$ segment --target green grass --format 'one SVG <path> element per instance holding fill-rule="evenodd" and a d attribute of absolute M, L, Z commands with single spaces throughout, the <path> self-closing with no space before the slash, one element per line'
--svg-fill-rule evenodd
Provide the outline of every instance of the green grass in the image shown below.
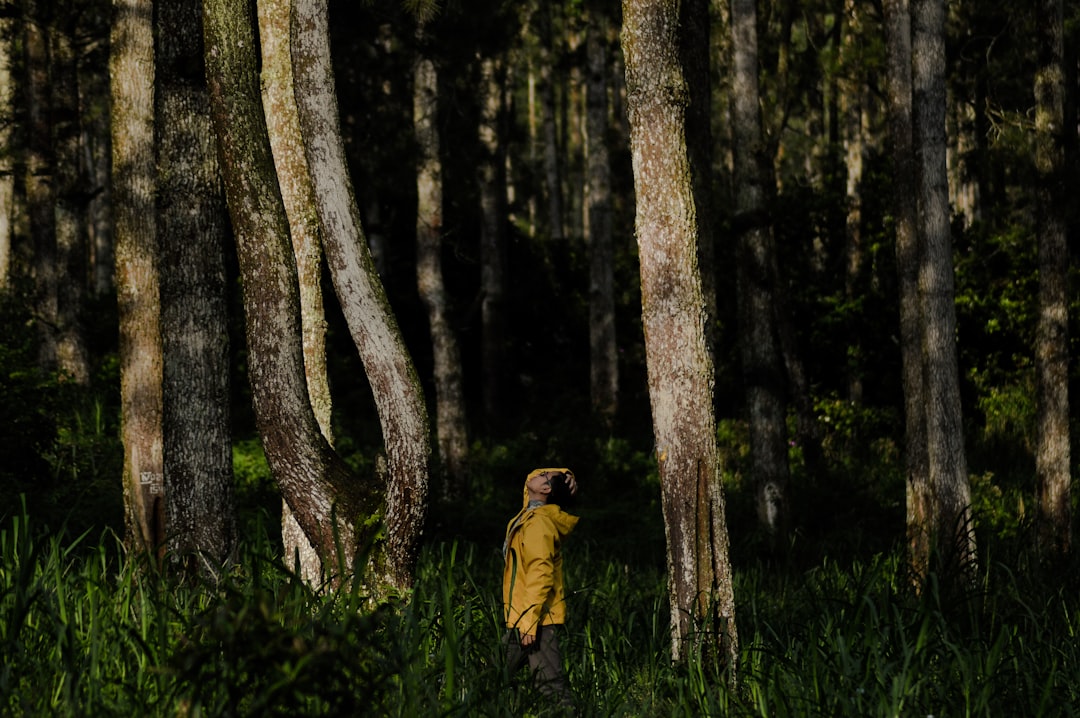
<path fill-rule="evenodd" d="M 19 514 L 0 529 L 0 715 L 247 716 L 260 715 L 517 716 L 549 713 L 523 675 L 508 677 L 500 659 L 499 590 L 500 556 L 495 542 L 435 541 L 424 549 L 412 600 L 365 612 L 363 595 L 316 596 L 280 566 L 272 543 L 257 531 L 236 568 L 215 583 L 168 575 L 128 559 L 113 533 L 61 540 Z M 746 565 L 738 570 L 736 590 L 742 650 L 736 691 L 728 690 L 726 677 L 693 658 L 681 667 L 670 664 L 665 579 L 655 561 L 633 563 L 585 537 L 567 546 L 571 615 L 562 645 L 569 677 L 584 716 L 1070 716 L 1080 704 L 1080 603 L 1074 566 L 1051 573 L 1008 568 L 1023 565 L 1023 555 L 986 563 L 980 586 L 961 596 L 932 587 L 919 597 L 909 591 L 897 556 L 883 555 L 845 565 L 826 560 L 807 571 Z"/>

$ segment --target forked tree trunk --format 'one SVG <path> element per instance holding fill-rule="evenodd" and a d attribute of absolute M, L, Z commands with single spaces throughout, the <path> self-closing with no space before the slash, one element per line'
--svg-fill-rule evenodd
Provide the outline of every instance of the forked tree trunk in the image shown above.
<path fill-rule="evenodd" d="M 321 433 L 333 446 L 332 403 L 327 369 L 326 346 L 327 323 L 323 303 L 321 234 L 310 173 L 307 166 L 294 91 L 291 55 L 291 0 L 258 0 L 258 11 L 262 65 L 261 74 L 264 112 L 284 207 L 289 226 L 298 275 L 305 376 L 308 396 Z M 320 578 L 317 550 L 305 535 L 287 501 L 282 500 L 282 537 L 284 554 L 289 565 L 297 558 L 295 567 L 309 584 L 315 584 Z"/>
<path fill-rule="evenodd" d="M 154 95 L 154 56 L 151 0 L 117 0 L 110 41 L 112 181 L 116 263 L 115 278 L 118 303 L 121 423 L 121 437 L 124 448 L 123 481 L 126 546 L 131 550 L 152 551 L 164 547 L 163 454 L 162 421 L 162 361 L 158 259 L 155 200 Z"/>
<path fill-rule="evenodd" d="M 623 47 L 625 59 L 632 160 L 637 202 L 635 224 L 640 257 L 642 308 L 649 390 L 666 534 L 673 659 L 687 660 L 699 639 L 708 653 L 726 660 L 734 677 L 738 648 L 723 491 L 720 481 L 713 409 L 713 363 L 705 339 L 705 312 L 697 254 L 698 233 L 685 126 L 688 97 L 679 60 L 678 0 L 623 0 Z"/>
<path fill-rule="evenodd" d="M 358 548 L 373 537 L 361 533 L 363 522 L 381 508 L 381 493 L 372 481 L 358 481 L 322 435 L 308 399 L 304 367 L 298 284 L 295 261 L 261 104 L 256 52 L 253 9 L 244 0 L 203 0 L 206 71 L 210 91 L 212 119 L 222 161 L 222 171 L 237 250 L 244 306 L 253 406 L 266 457 L 282 493 L 307 536 L 317 550 L 323 572 L 331 582 L 342 579 L 339 569 L 350 571 Z"/>
<path fill-rule="evenodd" d="M 913 144 L 911 73 L 911 21 L 908 0 L 885 0 L 884 7 L 886 28 L 888 111 L 893 183 L 892 197 L 898 278 L 902 375 L 904 393 L 905 427 L 906 519 L 909 564 L 917 584 L 921 585 L 927 576 L 931 547 L 930 541 L 934 507 L 930 488 L 925 417 L 926 389 L 922 358 L 922 313 L 919 300 L 918 273 L 921 252 L 917 233 L 916 172 Z"/>
<path fill-rule="evenodd" d="M 1036 151 L 1038 218 L 1039 311 L 1036 344 L 1037 399 L 1036 486 L 1039 549 L 1049 558 L 1061 558 L 1071 552 L 1071 452 L 1069 428 L 1069 354 L 1068 331 L 1069 315 L 1067 223 L 1067 203 L 1064 133 L 1065 127 L 1064 29 L 1062 0 L 1041 0 L 1037 3 L 1039 62 L 1035 85 L 1036 117 Z"/>
<path fill-rule="evenodd" d="M 366 243 L 348 171 L 340 129 L 329 43 L 328 0 L 298 0 L 295 5 L 292 26 L 294 81 L 301 90 L 297 96 L 299 113 L 331 275 L 352 338 L 364 365 L 378 412 L 387 456 L 388 477 L 385 513 L 385 574 L 378 578 L 401 590 L 411 587 L 419 539 L 427 506 L 430 441 L 426 408 L 420 383 L 385 294 Z"/>
<path fill-rule="evenodd" d="M 925 416 L 931 493 L 935 502 L 933 541 L 947 576 L 973 578 L 975 555 L 975 538 L 971 515 L 971 497 L 963 437 L 957 357 L 954 285 L 946 165 L 945 100 L 945 0 L 912 0 L 912 94 L 914 145 L 916 152 L 917 203 L 921 256 L 918 278 L 923 319 L 923 351 L 927 398 Z"/>
<path fill-rule="evenodd" d="M 414 89 L 413 120 L 419 158 L 417 172 L 417 283 L 420 296 L 427 309 L 432 346 L 435 395 L 435 424 L 439 463 L 444 477 L 443 498 L 459 497 L 464 486 L 468 447 L 462 365 L 457 339 L 451 321 L 442 267 L 442 170 L 438 124 L 438 78 L 435 62 L 424 54 L 425 33 L 419 29 L 417 39 L 421 46 L 413 67 Z"/>
<path fill-rule="evenodd" d="M 169 550 L 173 560 L 183 562 L 187 568 L 212 573 L 236 555 L 237 529 L 233 484 L 230 415 L 228 323 L 225 262 L 226 218 L 202 59 L 201 7 L 199 0 L 175 0 L 158 7 L 156 42 L 157 91 L 155 96 L 158 169 L 157 200 L 160 255 L 161 326 L 164 359 L 163 388 L 164 482 Z"/>

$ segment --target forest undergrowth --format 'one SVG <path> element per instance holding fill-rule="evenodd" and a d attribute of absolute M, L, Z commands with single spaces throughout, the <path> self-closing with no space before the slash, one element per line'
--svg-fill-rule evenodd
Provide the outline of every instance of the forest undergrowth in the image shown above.
<path fill-rule="evenodd" d="M 499 543 L 443 536 L 427 543 L 420 559 L 416 589 L 409 599 L 368 611 L 359 589 L 317 594 L 284 569 L 267 521 L 256 520 L 235 567 L 213 578 L 176 575 L 125 555 L 119 538 L 110 531 L 67 539 L 21 512 L 4 518 L 0 539 L 0 711 L 12 716 L 300 716 L 512 716 L 553 714 L 523 674 L 511 678 L 500 661 Z M 736 566 L 737 619 L 742 651 L 733 690 L 727 672 L 693 656 L 682 666 L 670 662 L 667 598 L 662 564 L 651 544 L 613 552 L 609 544 L 587 533 L 565 547 L 571 615 L 562 640 L 564 659 L 582 716 L 1074 716 L 1080 703 L 1080 597 L 1076 565 L 1043 571 L 1024 554 L 995 557 L 996 545 L 985 550 L 978 583 L 962 594 L 940 589 L 934 579 L 920 596 L 912 591 L 897 552 L 796 568 L 762 561 Z"/>

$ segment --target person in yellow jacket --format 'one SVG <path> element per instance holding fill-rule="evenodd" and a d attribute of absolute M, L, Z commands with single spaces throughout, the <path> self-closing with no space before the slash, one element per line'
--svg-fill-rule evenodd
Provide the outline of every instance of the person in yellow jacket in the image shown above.
<path fill-rule="evenodd" d="M 572 706 L 571 695 L 563 672 L 556 628 L 563 625 L 566 615 L 562 549 L 562 542 L 573 530 L 579 519 L 561 510 L 578 489 L 573 472 L 565 468 L 541 468 L 529 473 L 525 481 L 523 509 L 508 523 L 503 549 L 504 559 L 503 600 L 507 633 L 505 637 L 508 667 L 512 675 L 528 662 L 544 693 L 566 707 Z"/>

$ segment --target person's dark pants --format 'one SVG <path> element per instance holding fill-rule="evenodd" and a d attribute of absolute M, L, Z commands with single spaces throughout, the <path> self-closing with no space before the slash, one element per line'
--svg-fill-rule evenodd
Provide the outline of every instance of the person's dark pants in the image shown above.
<path fill-rule="evenodd" d="M 554 702 L 566 707 L 572 707 L 573 703 L 571 694 L 563 672 L 558 640 L 558 630 L 561 626 L 545 625 L 540 627 L 535 641 L 529 646 L 521 646 L 518 629 L 509 629 L 504 638 L 507 662 L 511 676 L 517 673 L 527 662 L 540 690 Z"/>

